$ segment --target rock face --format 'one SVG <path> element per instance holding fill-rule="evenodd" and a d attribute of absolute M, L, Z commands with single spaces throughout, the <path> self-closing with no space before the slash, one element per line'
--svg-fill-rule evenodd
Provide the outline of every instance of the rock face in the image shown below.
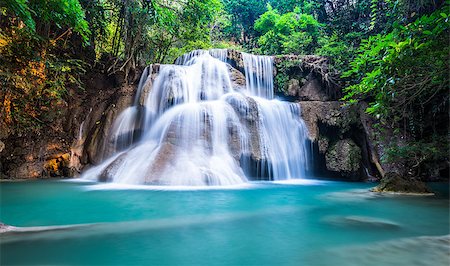
<path fill-rule="evenodd" d="M 98 69 L 94 69 L 84 79 L 85 91 L 68 88 L 70 96 L 59 104 L 53 117 L 49 117 L 46 126 L 39 133 L 26 135 L 18 135 L 8 129 L 4 130 L 0 127 L 0 142 L 6 144 L 0 153 L 0 171 L 4 178 L 34 178 L 59 177 L 67 177 L 76 175 L 86 163 L 99 162 L 107 151 L 108 144 L 105 136 L 111 123 L 120 111 L 130 103 L 134 95 L 135 80 L 131 77 L 126 82 L 122 76 L 123 72 L 110 76 Z"/>
<path fill-rule="evenodd" d="M 303 101 L 326 101 L 330 100 L 329 96 L 325 94 L 325 93 L 322 89 L 320 81 L 315 77 L 311 73 L 304 78 L 294 79 L 289 79 L 287 86 L 287 95 Z"/>
<path fill-rule="evenodd" d="M 339 101 L 300 101 L 301 110 L 301 115 L 307 126 L 309 131 L 309 137 L 316 149 L 315 157 L 316 165 L 316 169 L 319 175 L 336 175 L 337 177 L 348 178 L 352 180 L 361 180 L 374 177 L 379 174 L 369 153 L 369 146 L 360 116 L 360 106 L 343 106 Z"/>
<path fill-rule="evenodd" d="M 275 90 L 277 94 L 286 96 L 296 101 L 333 101 L 338 100 L 341 96 L 341 92 L 338 79 L 339 75 L 328 68 L 329 64 L 327 57 L 325 57 L 310 55 L 303 56 L 291 55 L 285 55 L 283 56 L 277 56 L 274 61 L 276 72 L 274 82 L 275 80 Z"/>
<path fill-rule="evenodd" d="M 360 169 L 361 155 L 361 149 L 350 139 L 343 139 L 345 140 L 340 140 L 328 149 L 327 149 L 325 157 L 326 159 L 326 166 L 328 170 L 337 172 L 350 173 L 356 172 Z"/>

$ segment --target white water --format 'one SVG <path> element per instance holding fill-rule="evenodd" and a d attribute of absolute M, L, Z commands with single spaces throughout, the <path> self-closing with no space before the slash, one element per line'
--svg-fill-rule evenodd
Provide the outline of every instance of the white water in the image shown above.
<path fill-rule="evenodd" d="M 202 55 L 207 54 L 211 55 L 211 56 L 220 60 L 223 62 L 227 62 L 227 58 L 228 50 L 226 49 L 217 49 L 203 50 L 199 49 L 201 50 L 195 50 L 185 54 L 179 57 L 175 62 L 176 65 L 188 65 L 188 61 L 189 63 L 193 58 L 198 57 Z"/>
<path fill-rule="evenodd" d="M 261 97 L 268 99 L 274 99 L 273 74 L 273 57 L 269 56 L 260 56 L 242 53 L 244 65 L 246 76 L 246 80 L 247 88 L 251 93 L 253 95 Z"/>
<path fill-rule="evenodd" d="M 138 86 L 134 105 L 123 111 L 115 121 L 110 131 L 110 140 L 114 144 L 115 154 L 101 164 L 85 172 L 82 178 L 128 184 L 145 184 L 179 186 L 227 186 L 241 184 L 253 179 L 284 180 L 304 177 L 308 162 L 307 137 L 306 127 L 300 117 L 300 105 L 293 103 L 289 103 L 273 99 L 273 61 L 271 57 L 243 54 L 247 87 L 240 91 L 233 87 L 227 65 L 227 50 L 218 49 L 209 51 L 197 50 L 178 58 L 175 65 L 161 65 L 157 77 L 153 80 L 151 66 L 145 69 Z M 150 81 L 153 87 L 141 107 L 140 102 L 144 88 Z M 251 169 L 261 176 L 250 176 Z"/>

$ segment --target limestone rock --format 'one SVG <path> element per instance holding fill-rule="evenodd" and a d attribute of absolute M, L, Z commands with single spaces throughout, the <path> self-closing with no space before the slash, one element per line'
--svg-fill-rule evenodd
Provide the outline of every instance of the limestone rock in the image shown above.
<path fill-rule="evenodd" d="M 31 162 L 20 162 L 20 166 L 16 168 L 16 165 L 6 173 L 7 176 L 11 178 L 18 179 L 37 178 L 41 177 L 41 175 L 43 167 L 43 162 L 33 161 Z M 19 164 L 19 162 L 16 163 Z"/>
<path fill-rule="evenodd" d="M 338 135 L 342 135 L 350 130 L 352 125 L 360 125 L 361 123 L 359 116 L 359 111 L 357 107 L 350 106 L 352 107 L 341 106 L 340 102 L 336 101 L 320 102 L 322 101 L 300 101 L 299 103 L 301 107 L 301 115 L 308 128 L 309 137 L 312 141 L 316 141 L 319 137 L 319 125 L 322 124 L 334 128 L 339 131 L 333 133 Z"/>
<path fill-rule="evenodd" d="M 319 137 L 319 122 L 331 125 L 334 123 L 329 120 L 331 112 L 339 112 L 340 108 L 340 103 L 335 101 L 333 102 L 308 101 L 301 101 L 299 103 L 301 107 L 301 115 L 308 129 L 309 138 L 313 141 L 317 140 Z"/>
<path fill-rule="evenodd" d="M 152 88 L 154 82 L 159 73 L 161 66 L 160 64 L 153 64 L 149 66 L 150 72 L 148 77 L 146 81 L 143 86 L 141 94 L 139 100 L 139 104 L 142 106 L 144 106 L 144 104 Z"/>
<path fill-rule="evenodd" d="M 325 154 L 329 147 L 329 140 L 326 138 L 322 136 L 320 138 L 319 136 L 318 143 L 319 151 L 321 154 Z"/>
<path fill-rule="evenodd" d="M 232 100 L 228 101 L 235 111 L 239 118 L 241 122 L 247 129 L 249 133 L 250 143 L 250 155 L 253 160 L 258 161 L 263 159 L 261 154 L 260 141 L 258 133 L 260 129 L 260 121 L 258 108 L 257 104 L 255 100 L 249 97 L 245 97 L 246 104 L 244 105 L 240 104 L 239 101 L 234 101 Z"/>
<path fill-rule="evenodd" d="M 338 100 L 341 96 L 341 92 L 338 80 L 340 75 L 330 67 L 328 58 L 320 56 L 310 55 L 282 55 L 274 57 L 275 73 L 275 88 L 278 93 L 282 93 L 286 96 L 294 97 L 298 100 L 303 101 L 323 101 Z"/>
<path fill-rule="evenodd" d="M 70 171 L 69 167 L 70 165 L 70 156 L 69 152 L 64 154 L 60 155 L 55 158 L 51 158 L 44 163 L 44 170 L 47 176 L 51 176 L 54 177 L 59 176 L 63 176 L 67 177 L 69 175 Z"/>
<path fill-rule="evenodd" d="M 296 79 L 292 79 L 288 81 L 287 88 L 287 92 L 288 96 L 292 96 L 297 98 L 303 101 L 327 101 L 330 99 L 325 93 L 322 85 L 318 79 L 311 75 L 309 75 L 305 78 L 302 78 L 302 80 Z"/>
<path fill-rule="evenodd" d="M 105 99 L 98 99 L 96 103 L 92 104 L 97 107 L 93 109 L 85 121 L 87 133 L 86 141 L 84 145 L 87 158 L 84 158 L 84 163 L 93 163 L 98 164 L 105 158 L 111 155 L 112 151 L 112 147 L 109 138 L 108 140 L 109 131 L 113 123 L 120 113 L 132 103 L 135 91 L 135 86 L 128 85 L 118 89 L 114 94 Z"/>
<path fill-rule="evenodd" d="M 231 82 L 234 89 L 240 90 L 245 89 L 246 85 L 246 78 L 243 73 L 238 70 L 234 68 L 230 65 L 228 65 L 228 70 L 229 68 Z"/>
<path fill-rule="evenodd" d="M 350 173 L 358 171 L 360 167 L 361 157 L 361 149 L 350 139 L 339 140 L 339 141 L 330 147 L 325 156 L 326 160 L 326 165 L 327 169 L 331 171 L 338 172 Z"/>
<path fill-rule="evenodd" d="M 244 66 L 243 57 L 241 52 L 234 50 L 228 50 L 227 59 L 227 60 L 233 68 L 234 68 L 242 72 L 243 72 Z"/>
<path fill-rule="evenodd" d="M 394 192 L 410 194 L 428 194 L 432 192 L 427 188 L 424 182 L 418 180 L 414 180 L 408 179 L 395 172 L 387 172 L 381 180 L 380 184 L 376 187 L 371 190 L 377 192 Z"/>
<path fill-rule="evenodd" d="M 9 137 L 11 133 L 11 129 L 5 124 L 7 123 L 2 123 L 4 122 L 0 123 L 0 139 L 5 139 Z"/>
<path fill-rule="evenodd" d="M 301 87 L 300 82 L 298 79 L 290 79 L 288 83 L 288 95 L 291 96 L 297 96 L 299 91 Z"/>

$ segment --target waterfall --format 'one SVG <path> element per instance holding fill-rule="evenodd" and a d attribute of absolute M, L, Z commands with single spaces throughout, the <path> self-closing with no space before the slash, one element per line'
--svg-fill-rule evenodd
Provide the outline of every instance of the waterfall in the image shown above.
<path fill-rule="evenodd" d="M 175 65 L 159 65 L 159 72 L 155 77 L 152 66 L 145 68 L 137 88 L 134 104 L 125 110 L 118 116 L 110 130 L 109 138 L 114 147 L 111 157 L 99 165 L 91 168 L 82 175 L 86 179 L 132 184 L 187 185 L 198 186 L 209 185 L 218 186 L 240 184 L 254 179 L 279 180 L 304 177 L 308 162 L 307 135 L 306 127 L 300 117 L 300 106 L 295 103 L 284 102 L 273 98 L 273 58 L 268 56 L 257 56 L 243 53 L 244 66 L 247 86 L 242 88 L 233 84 L 227 64 L 228 51 L 223 49 L 196 50 L 177 59 Z"/>
<path fill-rule="evenodd" d="M 262 97 L 268 99 L 273 99 L 274 95 L 273 78 L 273 57 L 269 56 L 260 56 L 244 53 L 242 53 L 245 71 L 246 81 L 247 87 L 252 95 Z"/>
<path fill-rule="evenodd" d="M 198 57 L 202 55 L 207 54 L 211 55 L 211 56 L 220 60 L 223 62 L 227 62 L 228 50 L 226 49 L 214 49 L 206 50 L 198 49 L 200 50 L 195 50 L 185 54 L 176 59 L 175 64 L 178 65 L 188 65 L 188 62 L 193 58 Z"/>

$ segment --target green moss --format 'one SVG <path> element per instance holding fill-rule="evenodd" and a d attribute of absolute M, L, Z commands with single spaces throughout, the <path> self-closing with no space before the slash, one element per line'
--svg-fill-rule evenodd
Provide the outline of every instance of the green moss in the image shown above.
<path fill-rule="evenodd" d="M 299 75 L 298 74 L 302 61 L 301 59 L 290 59 L 283 56 L 277 56 L 276 58 L 278 59 L 275 65 L 277 72 L 276 76 L 274 81 L 275 91 L 287 94 L 289 80 L 295 77 Z M 296 77 L 301 81 L 302 77 Z"/>

